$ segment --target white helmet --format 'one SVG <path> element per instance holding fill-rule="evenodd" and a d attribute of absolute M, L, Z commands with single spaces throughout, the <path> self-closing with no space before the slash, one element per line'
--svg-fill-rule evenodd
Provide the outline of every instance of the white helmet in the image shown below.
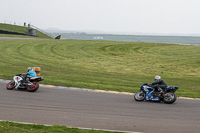
<path fill-rule="evenodd" d="M 34 69 L 32 67 L 28 67 L 27 71 L 29 72 L 30 71 Z"/>
<path fill-rule="evenodd" d="M 155 80 L 158 81 L 156 80 L 161 80 L 161 78 L 158 74 L 158 76 L 155 76 Z"/>

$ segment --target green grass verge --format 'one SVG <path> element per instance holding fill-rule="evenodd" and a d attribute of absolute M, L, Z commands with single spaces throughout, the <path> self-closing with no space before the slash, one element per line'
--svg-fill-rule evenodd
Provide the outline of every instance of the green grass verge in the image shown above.
<path fill-rule="evenodd" d="M 8 31 L 11 32 L 15 32 L 25 34 L 27 33 L 27 29 L 33 29 L 29 27 L 19 26 L 15 25 L 5 24 L 0 23 L 0 30 Z M 37 30 L 36 29 L 36 33 L 38 33 L 38 36 L 34 38 L 41 38 L 52 39 L 52 38 L 48 36 Z M 25 36 L 21 35 L 19 35 L 17 36 L 24 37 L 33 37 L 35 36 L 30 36 L 26 35 L 28 36 L 24 35 Z M 11 35 L 7 34 L 9 37 L 13 35 Z M 0 33 L 0 36 L 4 36 L 6 35 L 1 35 Z"/>
<path fill-rule="evenodd" d="M 33 124 L 24 124 L 11 122 L 5 121 L 0 121 L 0 132 L 3 133 L 115 133 L 110 131 L 94 130 L 86 130 L 75 128 L 69 128 L 65 126 L 57 126 L 59 125 L 52 126 L 48 126 Z"/>
<path fill-rule="evenodd" d="M 10 37 L 23 38 L 37 38 L 40 39 L 38 37 L 30 36 L 20 35 L 6 34 L 0 34 L 0 37 Z"/>
<path fill-rule="evenodd" d="M 155 75 L 159 75 L 170 85 L 179 87 L 179 90 L 175 93 L 179 96 L 200 98 L 200 89 L 199 85 L 200 71 L 200 47 L 198 46 L 175 45 L 169 44 L 142 43 L 130 42 L 99 41 L 68 40 L 0 40 L 0 77 L 6 79 L 11 79 L 16 74 L 26 72 L 27 67 L 32 66 L 32 67 L 37 66 L 41 67 L 42 71 L 41 72 L 45 80 L 41 82 L 47 84 L 97 89 L 131 92 L 138 92 L 142 83 L 153 82 Z"/>

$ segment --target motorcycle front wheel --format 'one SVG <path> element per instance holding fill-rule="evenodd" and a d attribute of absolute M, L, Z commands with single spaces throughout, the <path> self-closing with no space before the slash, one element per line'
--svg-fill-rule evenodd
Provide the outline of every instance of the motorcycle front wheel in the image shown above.
<path fill-rule="evenodd" d="M 13 90 L 15 87 L 15 82 L 14 81 L 10 81 L 6 86 L 7 89 L 9 90 Z"/>
<path fill-rule="evenodd" d="M 168 95 L 164 97 L 163 101 L 168 104 L 171 104 L 175 102 L 176 100 L 176 94 L 172 93 L 173 92 L 169 92 L 165 94 Z"/>
<path fill-rule="evenodd" d="M 32 82 L 32 85 L 29 85 L 27 89 L 27 91 L 32 92 L 36 92 L 34 91 L 38 90 L 39 86 L 39 83 L 37 82 Z"/>
<path fill-rule="evenodd" d="M 137 101 L 143 101 L 145 98 L 145 93 L 143 91 L 139 91 L 141 92 L 137 92 L 134 96 L 134 99 Z"/>

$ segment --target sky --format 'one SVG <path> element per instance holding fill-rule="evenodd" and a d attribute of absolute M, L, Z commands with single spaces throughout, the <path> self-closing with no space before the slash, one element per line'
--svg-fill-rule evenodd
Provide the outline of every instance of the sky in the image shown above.
<path fill-rule="evenodd" d="M 167 34 L 200 34 L 200 0 L 0 0 L 0 23 L 8 23 L 10 24 L 23 25 L 25 21 L 27 24 L 30 23 L 42 29 L 56 28 L 61 30 L 80 31 L 96 31 L 108 33 L 122 33 L 126 34 L 137 33 L 144 33 Z"/>

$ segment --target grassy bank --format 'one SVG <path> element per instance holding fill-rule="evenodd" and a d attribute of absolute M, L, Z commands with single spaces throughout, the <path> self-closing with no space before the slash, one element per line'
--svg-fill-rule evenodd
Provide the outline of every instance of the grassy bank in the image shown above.
<path fill-rule="evenodd" d="M 0 34 L 0 37 L 10 37 L 23 38 L 33 38 L 40 39 L 40 38 L 32 36 L 19 35 L 7 34 Z"/>
<path fill-rule="evenodd" d="M 48 126 L 32 124 L 25 124 L 10 122 L 4 121 L 0 121 L 0 132 L 3 133 L 113 133 L 115 132 L 106 131 L 98 130 L 100 131 L 94 130 L 85 130 L 74 128 L 69 128 L 65 126 Z"/>
<path fill-rule="evenodd" d="M 4 24 L 0 23 L 0 30 L 19 33 L 25 34 L 27 33 L 27 29 L 33 29 L 29 27 L 28 27 L 13 25 L 8 24 Z M 14 35 L 14 36 L 19 37 L 30 37 L 39 38 L 52 39 L 52 38 L 48 36 L 37 30 L 36 29 L 36 33 L 38 33 L 38 36 L 37 37 L 33 36 L 23 35 Z M 12 37 L 13 35 L 11 34 L 6 34 L 6 36 Z M 0 34 L 0 36 L 5 36 L 4 34 Z"/>
<path fill-rule="evenodd" d="M 67 86 L 97 89 L 122 91 L 131 92 L 137 92 L 141 84 L 147 82 L 153 82 L 155 75 L 160 75 L 169 84 L 167 85 L 179 86 L 180 89 L 175 93 L 179 96 L 192 97 L 200 98 L 200 89 L 199 85 L 200 71 L 199 69 L 200 65 L 200 46 L 195 46 L 177 45 L 145 43 L 125 42 L 99 41 L 66 40 L 0 40 L 0 78 L 11 79 L 14 74 L 26 72 L 27 67 L 32 66 L 40 66 L 42 69 L 42 75 L 45 79 L 42 83 Z"/>

